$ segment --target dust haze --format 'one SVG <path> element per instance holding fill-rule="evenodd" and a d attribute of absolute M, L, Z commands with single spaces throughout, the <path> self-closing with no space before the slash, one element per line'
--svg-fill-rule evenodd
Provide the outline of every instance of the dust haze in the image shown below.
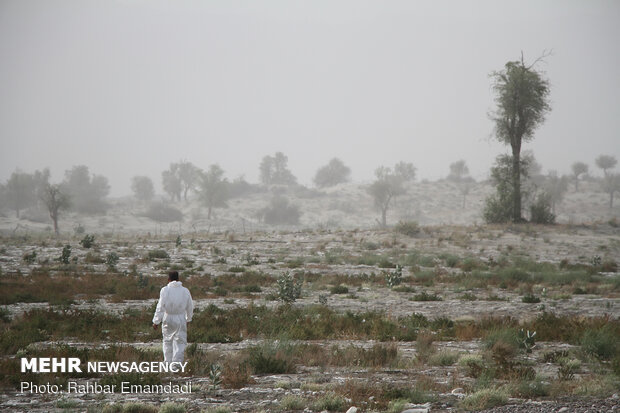
<path fill-rule="evenodd" d="M 521 2 L 513 4 L 492 1 L 402 2 L 329 1 L 305 2 L 81 1 L 3 1 L 0 5 L 0 181 L 6 184 L 16 170 L 28 173 L 50 167 L 50 182 L 62 182 L 73 167 L 87 165 L 90 174 L 108 179 L 107 198 L 131 197 L 134 176 L 150 177 L 157 197 L 168 199 L 161 176 L 174 163 L 190 163 L 204 172 L 217 163 L 228 182 L 241 179 L 252 185 L 261 184 L 260 165 L 265 156 L 283 153 L 298 184 L 314 190 L 317 170 L 336 157 L 350 169 L 347 187 L 372 207 L 366 187 L 374 181 L 376 168 L 404 162 L 415 166 L 415 179 L 407 192 L 415 211 L 399 210 L 401 216 L 416 216 L 423 221 L 424 197 L 437 198 L 433 183 L 448 177 L 451 163 L 464 159 L 472 180 L 486 181 L 497 156 L 511 150 L 496 140 L 490 113 L 496 109 L 490 73 L 502 70 L 507 61 L 523 59 L 530 63 L 547 53 L 537 67 L 550 82 L 550 113 L 523 150 L 533 153 L 544 177 L 551 171 L 570 176 L 573 162 L 587 163 L 592 180 L 607 174 L 594 164 L 598 155 L 620 156 L 619 134 L 620 50 L 615 42 L 620 36 L 620 5 L 613 1 Z M 479 221 L 482 201 L 491 190 L 480 189 L 479 202 L 465 222 Z M 592 190 L 600 194 L 602 212 L 608 197 L 593 180 Z M 368 213 L 368 226 L 376 222 L 376 211 Z M 190 199 L 198 200 L 198 191 L 190 191 Z M 451 216 L 438 221 L 461 220 Z"/>

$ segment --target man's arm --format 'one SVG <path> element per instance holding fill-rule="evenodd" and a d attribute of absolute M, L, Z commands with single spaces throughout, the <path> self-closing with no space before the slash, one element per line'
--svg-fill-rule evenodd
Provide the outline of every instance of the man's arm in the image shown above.
<path fill-rule="evenodd" d="M 193 301 L 191 295 L 191 294 L 188 289 L 187 291 L 187 295 L 188 295 L 186 306 L 186 320 L 187 322 L 191 322 L 193 317 Z"/>
<path fill-rule="evenodd" d="M 160 296 L 156 309 L 152 322 L 153 322 L 153 326 L 156 330 L 157 326 L 161 323 L 165 311 L 164 300 L 164 294 L 165 290 L 163 287 L 160 291 Z"/>

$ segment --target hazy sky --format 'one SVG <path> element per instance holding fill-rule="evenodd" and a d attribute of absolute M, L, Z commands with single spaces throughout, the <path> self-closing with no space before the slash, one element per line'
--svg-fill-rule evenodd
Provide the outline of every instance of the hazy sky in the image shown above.
<path fill-rule="evenodd" d="M 128 195 L 131 176 L 150 175 L 159 188 L 161 173 L 171 162 L 186 159 L 204 169 L 218 162 L 231 178 L 244 174 L 249 181 L 256 181 L 261 157 L 279 150 L 288 155 L 290 167 L 301 183 L 310 184 L 315 170 L 336 155 L 351 167 L 355 181 L 370 181 L 374 168 L 402 160 L 415 163 L 421 180 L 446 176 L 449 162 L 464 158 L 476 179 L 485 177 L 496 155 L 509 149 L 492 140 L 493 126 L 487 115 L 494 107 L 489 73 L 523 54 L 531 62 L 546 49 L 554 52 L 540 67 L 550 79 L 553 111 L 525 149 L 532 149 L 544 168 L 568 172 L 573 161 L 586 161 L 594 171 L 594 158 L 601 153 L 620 155 L 620 1 L 606 1 L 461 1 L 172 1 L 142 0 L 60 1 L 0 0 L 0 180 L 4 182 L 17 167 L 28 172 L 50 166 L 53 181 L 61 181 L 65 170 L 76 164 L 87 164 L 92 172 L 109 177 L 113 195 Z"/>

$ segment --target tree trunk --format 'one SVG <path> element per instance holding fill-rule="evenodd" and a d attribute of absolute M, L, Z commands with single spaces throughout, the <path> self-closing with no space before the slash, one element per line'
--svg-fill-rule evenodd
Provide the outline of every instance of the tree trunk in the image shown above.
<path fill-rule="evenodd" d="M 387 213 L 387 207 L 386 205 L 383 209 L 382 207 L 382 221 L 381 221 L 383 229 L 384 228 L 386 228 L 387 224 L 387 217 L 386 219 Z"/>
<path fill-rule="evenodd" d="M 575 192 L 578 192 L 578 181 L 579 181 L 578 177 L 579 176 L 575 177 Z"/>
<path fill-rule="evenodd" d="M 212 211 L 212 206 L 209 206 L 208 209 L 208 214 L 207 219 L 211 220 L 209 219 L 211 219 Z"/>
<path fill-rule="evenodd" d="M 523 221 L 523 218 L 521 216 L 521 194 L 520 190 L 521 188 L 520 181 L 521 183 L 520 174 L 520 146 L 521 145 L 517 144 L 512 145 L 513 159 L 512 172 L 513 194 L 513 222 L 518 223 Z"/>
<path fill-rule="evenodd" d="M 50 218 L 52 219 L 54 227 L 54 232 L 57 238 L 59 236 L 58 223 L 58 214 L 54 212 L 50 212 Z"/>
<path fill-rule="evenodd" d="M 612 189 L 610 192 L 610 196 L 609 207 L 611 210 L 613 207 L 614 192 Z"/>
<path fill-rule="evenodd" d="M 465 209 L 466 203 L 466 194 L 463 194 L 462 207 L 463 211 Z"/>

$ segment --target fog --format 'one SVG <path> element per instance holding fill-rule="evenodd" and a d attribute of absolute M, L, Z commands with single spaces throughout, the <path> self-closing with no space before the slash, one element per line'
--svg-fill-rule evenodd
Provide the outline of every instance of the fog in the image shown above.
<path fill-rule="evenodd" d="M 64 171 L 80 163 L 109 179 L 112 196 L 130 195 L 130 178 L 136 175 L 150 175 L 161 193 L 161 173 L 172 162 L 187 160 L 204 169 L 217 162 L 231 179 L 241 175 L 256 183 L 261 157 L 282 150 L 289 158 L 289 167 L 301 183 L 310 185 L 316 169 L 337 155 L 351 168 L 353 181 L 369 182 L 376 167 L 406 160 L 417 166 L 418 180 L 446 177 L 449 162 L 465 158 L 475 179 L 485 178 L 496 156 L 509 150 L 492 139 L 493 126 L 487 114 L 495 108 L 489 74 L 524 53 L 525 61 L 533 61 L 546 50 L 554 51 L 539 65 L 551 82 L 552 113 L 524 149 L 532 149 L 543 168 L 567 172 L 574 161 L 586 161 L 595 175 L 594 158 L 602 153 L 620 157 L 620 47 L 620 4 L 616 1 L 324 1 L 302 2 L 280 1 L 251 2 L 227 1 L 1 1 L 0 8 L 0 180 L 4 182 L 17 167 L 28 172 L 50 166 L 54 183 L 63 179 Z"/>

